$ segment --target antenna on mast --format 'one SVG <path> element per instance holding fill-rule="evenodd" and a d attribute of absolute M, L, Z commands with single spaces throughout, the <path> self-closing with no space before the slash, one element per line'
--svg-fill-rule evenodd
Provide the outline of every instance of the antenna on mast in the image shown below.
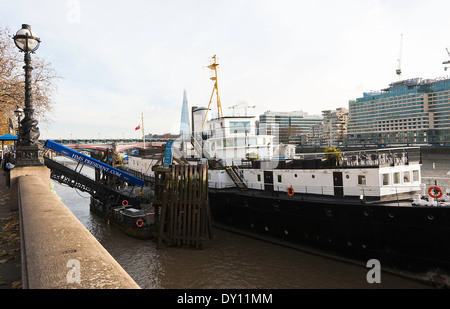
<path fill-rule="evenodd" d="M 399 56 L 397 60 L 397 68 L 396 72 L 399 82 L 401 79 L 401 73 L 402 75 L 401 66 L 402 49 L 403 34 L 401 34 L 400 43 L 400 47 Z"/>
<path fill-rule="evenodd" d="M 214 71 L 214 76 L 209 79 L 216 81 L 215 82 L 214 86 L 209 103 L 208 108 L 206 111 L 205 117 L 203 122 L 202 129 L 203 130 L 204 125 L 207 118 L 207 114 L 211 104 L 214 93 L 215 92 L 216 92 L 217 102 L 218 118 L 223 117 L 222 107 L 221 104 L 220 97 L 218 89 L 217 70 L 217 68 L 219 65 L 217 62 L 217 58 L 215 54 L 212 58 L 215 61 L 208 66 L 207 67 Z"/>
<path fill-rule="evenodd" d="M 443 64 L 450 64 L 450 60 L 446 60 L 448 61 L 444 61 Z M 447 47 L 446 49 L 447 53 L 449 56 L 450 58 L 450 53 Z M 444 67 L 445 72 L 449 67 Z"/>

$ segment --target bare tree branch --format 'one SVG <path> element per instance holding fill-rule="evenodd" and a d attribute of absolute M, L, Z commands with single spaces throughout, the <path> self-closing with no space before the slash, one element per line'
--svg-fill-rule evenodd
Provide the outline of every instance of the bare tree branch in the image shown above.
<path fill-rule="evenodd" d="M 18 106 L 24 107 L 24 76 L 23 65 L 24 67 L 23 54 L 16 47 L 13 41 L 13 35 L 8 28 L 2 28 L 0 25 L 0 100 L 1 104 L 0 135 L 8 131 L 8 117 L 15 120 L 14 111 Z M 52 120 L 48 116 L 52 112 L 54 105 L 53 96 L 57 90 L 57 82 L 61 77 L 46 59 L 40 58 L 37 54 L 33 54 L 32 65 L 33 69 L 32 74 L 32 93 L 36 119 L 37 117 L 40 122 L 48 122 Z"/>

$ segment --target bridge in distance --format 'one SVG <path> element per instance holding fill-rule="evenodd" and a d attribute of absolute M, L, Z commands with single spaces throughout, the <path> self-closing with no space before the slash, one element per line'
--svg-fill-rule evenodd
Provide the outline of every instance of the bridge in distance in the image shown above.
<path fill-rule="evenodd" d="M 119 152 L 132 149 L 141 148 L 144 146 L 142 139 L 51 139 L 56 143 L 60 144 L 72 149 L 77 149 L 105 151 L 108 149 L 111 149 L 113 144 L 116 144 L 116 150 Z M 151 138 L 145 141 L 145 147 L 160 146 L 166 143 L 167 141 L 174 140 L 174 138 Z M 46 143 L 43 140 L 42 143 Z"/>

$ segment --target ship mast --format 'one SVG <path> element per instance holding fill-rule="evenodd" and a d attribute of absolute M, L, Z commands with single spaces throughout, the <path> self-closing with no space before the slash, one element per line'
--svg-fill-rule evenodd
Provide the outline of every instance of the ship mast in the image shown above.
<path fill-rule="evenodd" d="M 142 127 L 143 143 L 143 149 L 147 148 L 145 146 L 145 137 L 144 128 L 144 124 L 143 111 L 141 115 L 142 119 Z"/>
<path fill-rule="evenodd" d="M 205 117 L 203 122 L 202 129 L 202 131 L 204 126 L 207 118 L 207 114 L 211 104 L 214 94 L 214 92 L 216 92 L 217 104 L 218 118 L 223 117 L 223 115 L 218 86 L 217 72 L 217 68 L 219 65 L 217 62 L 217 58 L 215 54 L 212 58 L 215 61 L 207 67 L 214 71 L 214 76 L 210 78 L 211 80 L 215 81 L 214 87 L 211 95 L 207 110 L 206 111 Z"/>

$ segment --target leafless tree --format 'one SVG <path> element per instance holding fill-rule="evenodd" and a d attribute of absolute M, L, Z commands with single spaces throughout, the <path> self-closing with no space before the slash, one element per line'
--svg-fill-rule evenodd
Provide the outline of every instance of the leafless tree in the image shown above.
<path fill-rule="evenodd" d="M 1 117 L 0 122 L 0 133 L 4 134 L 8 132 L 8 117 L 15 120 L 14 111 L 18 106 L 24 108 L 24 82 L 25 76 L 23 68 L 24 64 L 24 56 L 15 45 L 13 39 L 14 34 L 11 33 L 9 29 L 0 27 L 0 113 Z M 61 78 L 48 60 L 39 57 L 38 54 L 33 54 L 31 64 L 33 68 L 32 75 L 32 98 L 35 111 L 35 117 L 41 122 L 51 122 L 50 115 L 54 106 L 53 96 L 57 90 L 57 81 Z"/>

